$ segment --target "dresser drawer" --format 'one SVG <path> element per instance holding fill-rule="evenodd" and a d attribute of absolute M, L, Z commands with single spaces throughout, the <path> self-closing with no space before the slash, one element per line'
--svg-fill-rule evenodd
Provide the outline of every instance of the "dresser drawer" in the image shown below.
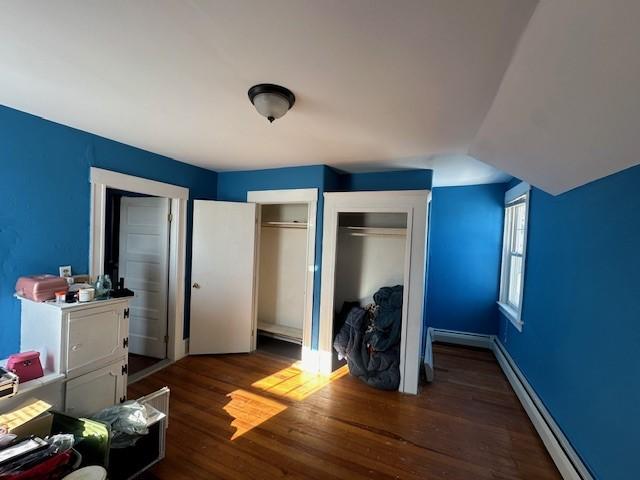
<path fill-rule="evenodd" d="M 67 356 L 66 369 L 68 378 L 74 377 L 108 364 L 128 354 L 128 319 L 122 304 L 108 306 L 99 306 L 68 312 L 67 317 Z"/>
<path fill-rule="evenodd" d="M 126 370 L 126 361 L 122 359 L 107 366 L 67 381 L 65 396 L 65 412 L 74 416 L 89 416 L 96 413 L 104 408 L 123 402 L 126 398 L 127 375 Z"/>

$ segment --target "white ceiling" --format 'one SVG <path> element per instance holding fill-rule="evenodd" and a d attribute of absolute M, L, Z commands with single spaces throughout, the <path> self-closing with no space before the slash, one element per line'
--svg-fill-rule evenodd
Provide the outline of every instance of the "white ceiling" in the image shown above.
<path fill-rule="evenodd" d="M 640 0 L 541 0 L 537 7 L 535 0 L 186 0 L 34 1 L 0 0 L 0 104 L 214 170 L 246 169 L 322 163 L 350 171 L 411 167 L 435 169 L 435 185 L 458 185 L 504 181 L 508 173 L 556 194 L 638 163 L 637 141 L 640 116 Z M 292 111 L 272 125 L 254 111 L 245 94 L 251 85 L 263 82 L 281 83 L 293 90 L 298 99 Z"/>
<path fill-rule="evenodd" d="M 381 1 L 359 0 L 276 0 L 176 1 L 172 0 L 30 1 L 0 1 L 0 103 L 67 125 L 211 169 L 241 169 L 322 163 L 351 170 L 397 167 L 434 167 L 437 185 L 469 184 L 505 180 L 502 173 L 466 155 L 478 129 L 490 107 L 521 34 L 535 7 L 534 0 L 409 0 Z M 263 82 L 280 83 L 295 91 L 297 104 L 285 117 L 271 125 L 254 111 L 245 93 L 251 85 Z"/>
<path fill-rule="evenodd" d="M 370 162 L 346 163 L 340 166 L 340 170 L 348 172 L 363 172 L 382 171 L 402 169 L 433 169 L 433 187 L 476 185 L 480 184 L 503 183 L 508 181 L 513 177 L 468 155 L 460 154 L 457 155 L 435 155 L 427 157 L 422 156 L 396 159 L 390 162 Z"/>
<path fill-rule="evenodd" d="M 555 195 L 639 163 L 640 117 L 640 0 L 541 0 L 523 36 L 493 104 L 470 150 L 470 154 Z"/>

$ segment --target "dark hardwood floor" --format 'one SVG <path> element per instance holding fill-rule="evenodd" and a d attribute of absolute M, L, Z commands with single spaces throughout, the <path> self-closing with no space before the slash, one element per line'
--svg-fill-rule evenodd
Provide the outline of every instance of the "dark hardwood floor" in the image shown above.
<path fill-rule="evenodd" d="M 163 360 L 155 358 L 141 355 L 137 354 L 129 353 L 128 358 L 128 374 L 132 375 L 141 371 Z"/>
<path fill-rule="evenodd" d="M 259 334 L 258 332 L 257 341 L 257 348 L 260 352 L 274 355 L 295 361 L 301 359 L 302 351 L 301 345 Z"/>
<path fill-rule="evenodd" d="M 167 385 L 171 388 L 170 419 L 166 459 L 145 475 L 146 479 L 244 479 L 299 478 L 322 479 L 556 479 L 560 476 L 490 351 L 435 344 L 436 379 L 433 384 L 423 386 L 421 394 L 416 396 L 374 390 L 340 370 L 330 379 L 302 373 L 284 359 L 264 353 L 245 355 L 199 356 L 189 357 L 128 387 L 130 399 Z"/>

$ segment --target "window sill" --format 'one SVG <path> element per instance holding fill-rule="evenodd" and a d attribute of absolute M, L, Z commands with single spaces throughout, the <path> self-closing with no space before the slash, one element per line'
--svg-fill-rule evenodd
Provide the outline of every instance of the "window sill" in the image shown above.
<path fill-rule="evenodd" d="M 501 313 L 508 318 L 515 328 L 520 332 L 522 332 L 523 324 L 519 317 L 519 313 L 514 309 L 508 305 L 502 302 L 498 301 L 498 307 Z"/>

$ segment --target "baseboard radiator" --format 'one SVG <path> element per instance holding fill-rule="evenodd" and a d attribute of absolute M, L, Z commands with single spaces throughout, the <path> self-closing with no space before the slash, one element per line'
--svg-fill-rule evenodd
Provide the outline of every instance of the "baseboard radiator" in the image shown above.
<path fill-rule="evenodd" d="M 499 364 L 557 467 L 562 476 L 566 480 L 593 480 L 593 477 L 531 386 L 501 342 L 496 336 L 448 330 L 429 328 L 428 341 L 447 343 L 489 349 L 494 353 Z"/>

